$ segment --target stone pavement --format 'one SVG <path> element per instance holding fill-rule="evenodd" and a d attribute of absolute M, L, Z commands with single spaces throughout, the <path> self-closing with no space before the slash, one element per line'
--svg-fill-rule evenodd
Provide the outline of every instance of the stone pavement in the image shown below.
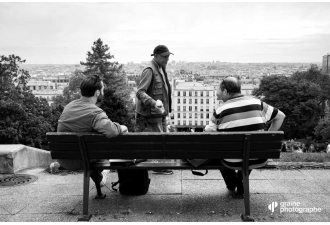
<path fill-rule="evenodd" d="M 93 182 L 91 181 L 89 209 L 93 216 L 90 221 L 131 222 L 140 222 L 144 221 L 157 222 L 206 222 L 231 221 L 240 222 L 240 213 L 244 212 L 244 204 L 243 200 L 232 199 L 228 198 L 225 186 L 219 171 L 213 170 L 203 177 L 195 176 L 188 170 L 176 170 L 173 175 L 162 175 L 150 174 L 151 182 L 149 192 L 143 196 L 122 196 L 118 193 L 111 190 L 110 182 L 117 181 L 117 173 L 108 173 L 106 186 L 101 189 L 107 194 L 107 198 L 103 200 L 94 200 L 96 192 Z M 304 221 L 326 222 L 330 221 L 330 175 L 329 170 L 293 170 L 262 169 L 252 171 L 250 178 L 251 206 L 251 214 L 257 222 Z M 42 168 L 37 168 L 19 172 L 38 176 L 38 180 L 26 185 L 4 188 L 0 188 L 0 222 L 23 222 L 44 221 L 49 222 L 76 221 L 82 212 L 83 173 L 69 174 L 50 174 Z M 294 204 L 297 210 L 316 209 L 321 207 L 321 212 L 308 213 L 290 212 L 280 212 L 280 210 L 293 210 L 291 206 L 283 207 L 284 202 Z M 268 207 L 273 201 L 278 204 L 273 213 Z M 0 178 L 6 175 L 0 174 Z"/>

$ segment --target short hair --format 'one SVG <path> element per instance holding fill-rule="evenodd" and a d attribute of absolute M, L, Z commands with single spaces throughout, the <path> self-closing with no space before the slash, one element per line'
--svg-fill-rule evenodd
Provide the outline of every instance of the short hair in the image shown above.
<path fill-rule="evenodd" d="M 241 93 L 241 84 L 240 79 L 237 79 L 237 82 L 232 80 L 233 79 L 227 79 L 226 81 L 224 78 L 220 84 L 220 88 L 222 92 L 225 88 L 229 94 L 232 94 Z"/>
<path fill-rule="evenodd" d="M 80 85 L 81 95 L 85 97 L 90 97 L 94 96 L 96 90 L 101 90 L 102 88 L 102 80 L 98 77 L 100 76 L 95 75 L 91 75 L 84 78 Z"/>

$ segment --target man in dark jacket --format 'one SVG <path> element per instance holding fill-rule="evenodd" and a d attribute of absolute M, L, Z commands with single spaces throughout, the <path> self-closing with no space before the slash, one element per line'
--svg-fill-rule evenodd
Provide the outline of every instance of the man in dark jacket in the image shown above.
<path fill-rule="evenodd" d="M 156 132 L 167 132 L 167 123 L 166 118 L 171 111 L 171 86 L 170 86 L 166 70 L 166 66 L 169 59 L 170 54 L 174 54 L 168 51 L 170 50 L 164 45 L 158 45 L 150 56 L 154 56 L 153 60 L 149 64 L 142 72 L 140 84 L 138 85 L 136 97 L 137 97 L 136 115 L 136 119 L 137 123 L 144 125 L 141 131 Z M 172 174 L 172 171 L 156 171 L 164 174 Z"/>

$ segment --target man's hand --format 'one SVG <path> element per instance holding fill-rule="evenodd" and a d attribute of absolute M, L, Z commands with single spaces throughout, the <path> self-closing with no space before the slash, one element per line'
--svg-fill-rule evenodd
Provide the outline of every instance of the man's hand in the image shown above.
<path fill-rule="evenodd" d="M 128 133 L 128 128 L 124 125 L 120 125 L 121 127 L 122 133 Z"/>
<path fill-rule="evenodd" d="M 163 104 L 161 100 L 157 100 L 155 106 L 155 110 L 157 114 L 163 114 L 165 110 Z"/>

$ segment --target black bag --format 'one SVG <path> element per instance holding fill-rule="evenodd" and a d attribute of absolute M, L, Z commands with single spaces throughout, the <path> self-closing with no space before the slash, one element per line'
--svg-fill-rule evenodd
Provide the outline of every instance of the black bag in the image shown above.
<path fill-rule="evenodd" d="M 112 189 L 116 191 L 118 190 L 113 187 L 119 184 L 119 190 L 120 194 L 127 195 L 143 195 L 147 193 L 149 188 L 150 180 L 148 174 L 148 170 L 134 170 L 122 169 L 118 169 L 117 171 L 119 180 L 116 182 L 112 182 Z"/>

